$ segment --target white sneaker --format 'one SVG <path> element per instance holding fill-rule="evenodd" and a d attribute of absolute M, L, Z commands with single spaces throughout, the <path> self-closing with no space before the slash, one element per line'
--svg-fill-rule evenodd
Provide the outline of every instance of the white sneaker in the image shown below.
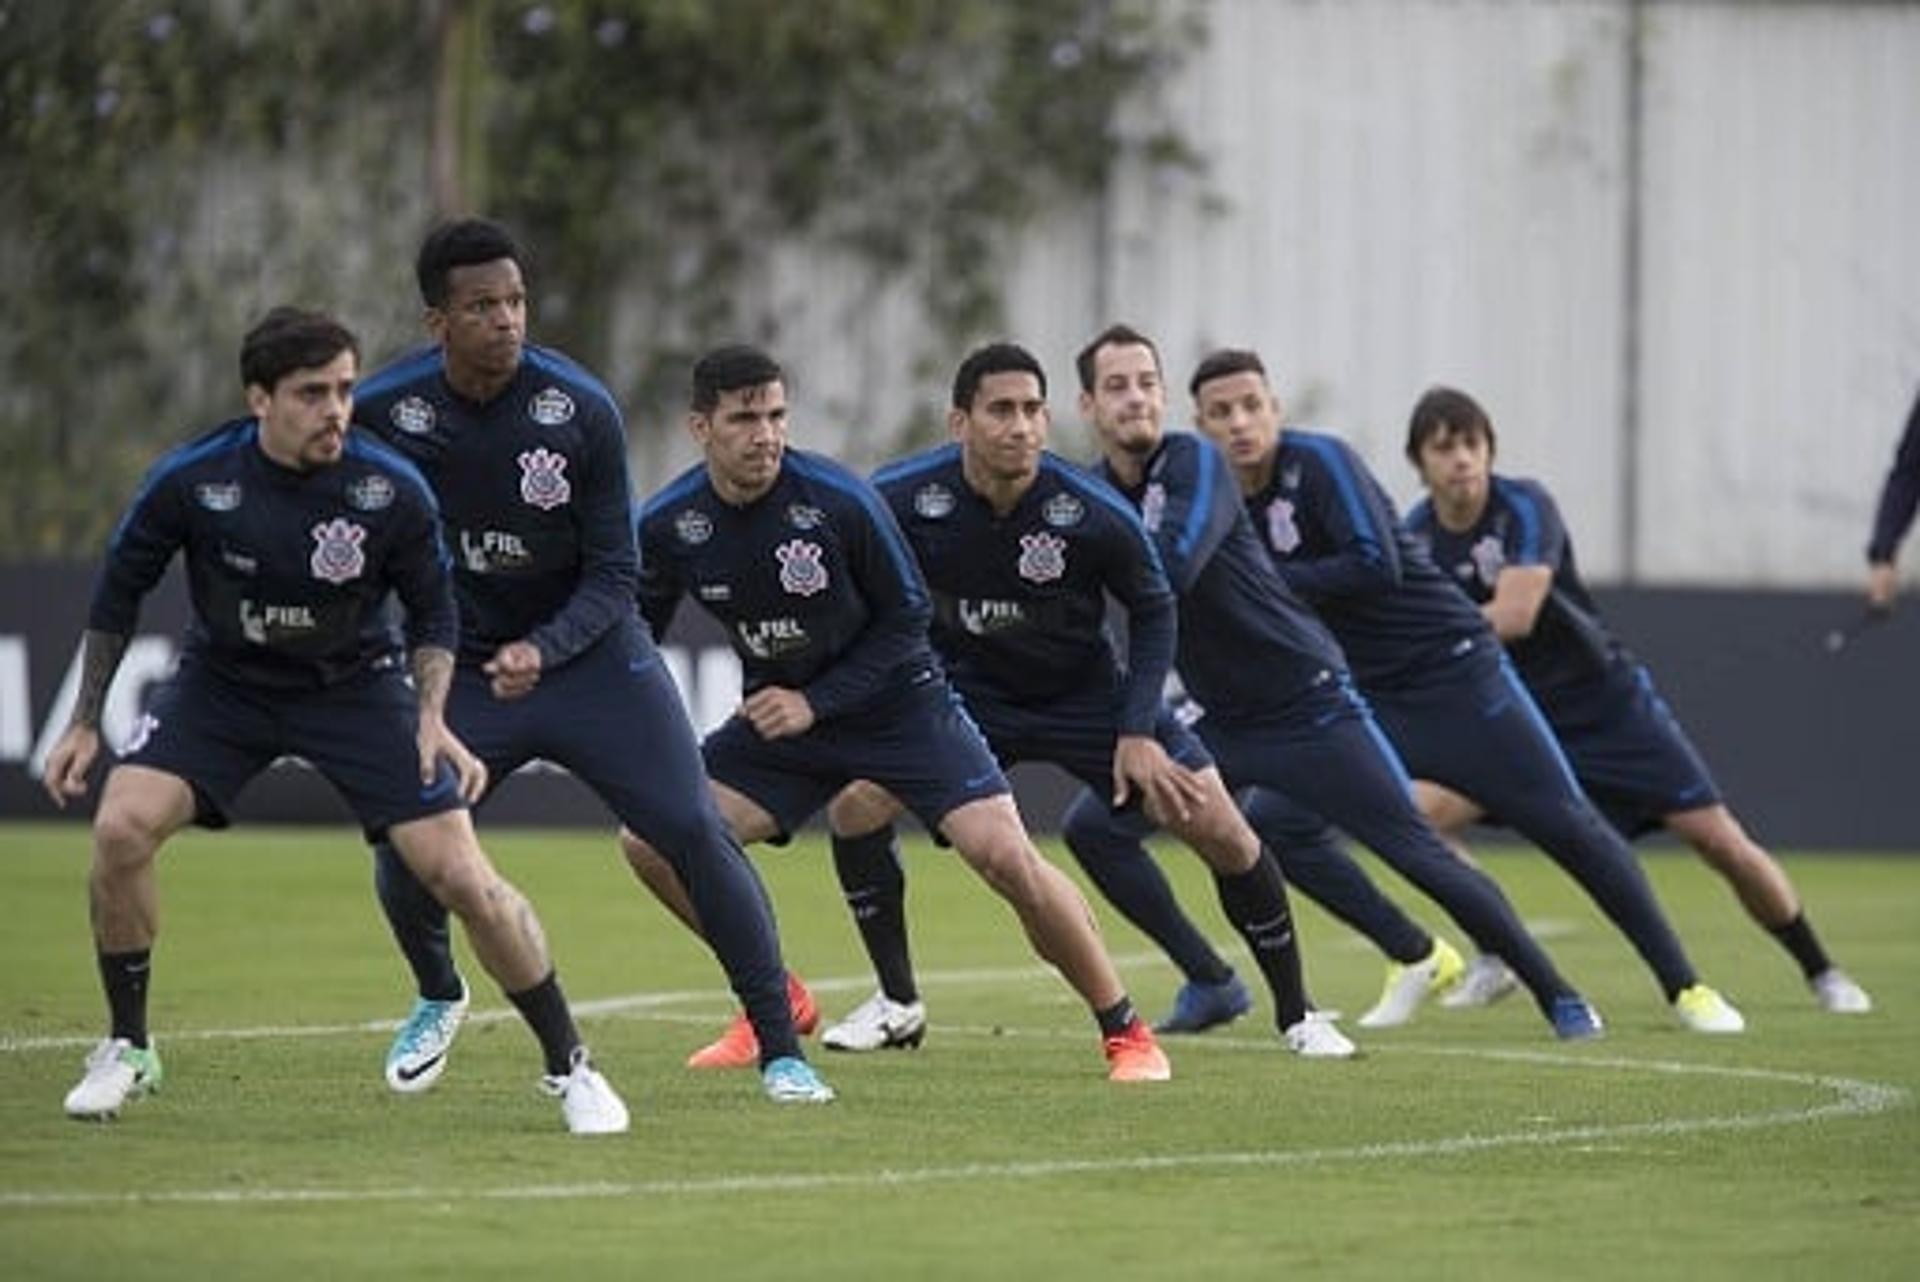
<path fill-rule="evenodd" d="M 630 1119 L 627 1107 L 605 1078 L 591 1066 L 585 1046 L 574 1049 L 570 1072 L 563 1076 L 544 1075 L 540 1084 L 542 1091 L 561 1100 L 565 1119 L 570 1132 L 577 1135 L 622 1134 L 629 1129 Z"/>
<path fill-rule="evenodd" d="M 1682 1024 L 1692 1031 L 1713 1034 L 1738 1034 L 1745 1030 L 1744 1016 L 1718 992 L 1705 984 L 1697 983 L 1685 989 L 1674 999 L 1673 1007 Z"/>
<path fill-rule="evenodd" d="M 1810 986 L 1820 1005 L 1826 1012 L 1842 1014 L 1865 1014 L 1873 1009 L 1872 999 L 1852 978 L 1836 967 L 1831 967 L 1812 978 Z"/>
<path fill-rule="evenodd" d="M 889 998 L 882 992 L 877 992 L 846 1016 L 821 1034 L 822 1045 L 833 1050 L 861 1052 L 890 1048 L 916 1048 L 921 1044 L 927 1028 L 924 1002 L 899 1003 Z"/>
<path fill-rule="evenodd" d="M 450 1048 L 469 1010 L 469 992 L 463 980 L 460 998 L 450 1001 L 417 998 L 408 1018 L 397 1031 L 386 1058 L 385 1077 L 390 1088 L 401 1093 L 423 1092 L 432 1086 L 445 1069 Z"/>
<path fill-rule="evenodd" d="M 1283 1040 L 1289 1051 L 1304 1058 L 1351 1058 L 1358 1052 L 1355 1044 L 1344 1035 L 1332 1021 L 1310 1012 L 1307 1017 L 1281 1031 Z"/>
<path fill-rule="evenodd" d="M 110 1038 L 100 1041 L 86 1058 L 84 1078 L 64 1097 L 64 1110 L 69 1117 L 87 1120 L 104 1120 L 114 1117 L 127 1101 L 158 1091 L 164 1073 L 156 1048 L 151 1042 L 147 1048 L 135 1048 L 127 1038 Z"/>
<path fill-rule="evenodd" d="M 1499 957 L 1488 954 L 1478 954 L 1468 962 L 1464 973 L 1456 984 L 1440 998 L 1439 1005 L 1450 1010 L 1489 1006 L 1517 990 L 1519 980 Z"/>
<path fill-rule="evenodd" d="M 1457 951 L 1445 941 L 1436 937 L 1428 955 L 1419 961 L 1409 964 L 1390 963 L 1381 997 L 1376 1004 L 1357 1019 L 1358 1026 L 1371 1029 L 1396 1027 L 1410 1022 L 1419 1006 L 1430 994 L 1444 992 L 1458 983 L 1465 969 L 1465 963 Z"/>

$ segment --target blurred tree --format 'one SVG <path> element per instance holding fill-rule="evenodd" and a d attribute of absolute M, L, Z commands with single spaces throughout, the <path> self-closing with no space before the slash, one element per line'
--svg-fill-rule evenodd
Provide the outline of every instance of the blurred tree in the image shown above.
<path fill-rule="evenodd" d="M 92 552 L 157 448 L 234 410 L 233 352 L 247 321 L 277 301 L 331 306 L 356 325 L 375 360 L 416 334 L 411 249 L 435 216 L 481 207 L 519 229 L 535 251 L 540 334 L 605 372 L 642 423 L 669 417 L 690 355 L 720 334 L 776 336 L 778 304 L 754 284 L 778 247 L 811 246 L 854 263 L 872 281 L 914 280 L 940 356 L 998 323 L 1000 253 L 1014 230 L 1052 204 L 1096 194 L 1124 145 L 1158 163 L 1191 164 L 1190 152 L 1165 128 L 1122 138 L 1116 113 L 1199 33 L 1190 8 L 1137 0 L 554 0 L 420 0 L 415 3 L 186 0 L 0 0 L 0 213 L 19 233 L 0 246 L 0 283 L 14 307 L 0 352 L 0 558 Z M 898 352 L 925 371 L 933 352 Z"/>

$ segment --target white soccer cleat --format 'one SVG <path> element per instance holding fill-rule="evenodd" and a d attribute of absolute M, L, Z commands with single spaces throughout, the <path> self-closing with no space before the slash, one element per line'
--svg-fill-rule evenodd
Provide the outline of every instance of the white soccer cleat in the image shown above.
<path fill-rule="evenodd" d="M 1744 1017 L 1719 992 L 1704 984 L 1697 983 L 1681 991 L 1673 1001 L 1673 1007 L 1682 1024 L 1692 1031 L 1711 1034 L 1739 1034 L 1746 1028 Z"/>
<path fill-rule="evenodd" d="M 99 1042 L 86 1058 L 84 1078 L 64 1097 L 64 1110 L 69 1117 L 82 1120 L 105 1120 L 115 1117 L 126 1102 L 158 1091 L 164 1073 L 154 1044 L 144 1048 L 134 1047 L 128 1039 L 108 1037 Z"/>
<path fill-rule="evenodd" d="M 1429 995 L 1448 991 L 1459 981 L 1466 967 L 1459 953 L 1445 941 L 1436 937 L 1426 958 L 1410 964 L 1390 964 L 1381 996 L 1377 1003 L 1357 1019 L 1358 1026 L 1371 1029 L 1396 1027 L 1410 1022 L 1420 1005 Z"/>
<path fill-rule="evenodd" d="M 1480 953 L 1467 962 L 1465 972 L 1454 986 L 1440 997 L 1439 1004 L 1446 1009 L 1459 1009 L 1489 1006 L 1517 990 L 1519 980 L 1499 957 Z"/>
<path fill-rule="evenodd" d="M 624 1133 L 629 1129 L 630 1119 L 627 1107 L 605 1078 L 592 1067 L 585 1047 L 576 1047 L 572 1056 L 570 1071 L 564 1076 L 543 1075 L 540 1085 L 543 1092 L 561 1100 L 568 1131 L 577 1135 L 599 1135 Z"/>
<path fill-rule="evenodd" d="M 1819 1004 L 1827 1012 L 1841 1014 L 1863 1014 L 1873 1010 L 1872 1000 L 1865 990 L 1850 977 L 1838 968 L 1830 968 L 1817 975 L 1809 982 Z"/>
<path fill-rule="evenodd" d="M 862 1052 L 891 1048 L 916 1048 L 922 1043 L 926 1029 L 925 1003 L 917 1000 L 909 1003 L 896 1002 L 881 992 L 877 992 L 846 1016 L 821 1034 L 821 1044 L 831 1050 Z"/>
<path fill-rule="evenodd" d="M 385 1076 L 389 1087 L 400 1094 L 427 1091 L 444 1071 L 451 1046 L 469 1010 L 469 992 L 463 980 L 460 998 L 450 1001 L 418 998 L 408 1018 L 397 1031 L 386 1058 Z"/>
<path fill-rule="evenodd" d="M 1307 1016 L 1282 1031 L 1282 1038 L 1288 1050 L 1303 1058 L 1346 1059 L 1356 1055 L 1357 1049 L 1354 1043 L 1344 1035 L 1332 1021 L 1311 1011 Z"/>

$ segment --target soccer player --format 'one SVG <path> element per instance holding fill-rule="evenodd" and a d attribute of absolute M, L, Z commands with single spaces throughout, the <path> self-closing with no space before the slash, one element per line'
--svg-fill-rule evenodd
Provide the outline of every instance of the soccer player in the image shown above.
<path fill-rule="evenodd" d="M 1744 1028 L 1740 1014 L 1696 974 L 1631 851 L 1587 799 L 1486 620 L 1450 584 L 1401 526 L 1385 490 L 1348 445 L 1329 435 L 1281 425 L 1281 409 L 1257 353 L 1222 349 L 1203 360 L 1189 380 L 1201 429 L 1225 451 L 1266 548 L 1291 586 L 1317 609 L 1352 662 L 1356 681 L 1412 776 L 1452 788 L 1494 811 L 1567 870 L 1627 937 L 1648 964 L 1681 1023 L 1696 1031 L 1731 1034 Z"/>
<path fill-rule="evenodd" d="M 554 350 L 526 342 L 527 291 L 521 250 L 503 227 L 466 218 L 434 229 L 418 251 L 417 275 L 432 345 L 372 375 L 360 391 L 360 421 L 415 463 L 437 493 L 461 617 L 459 660 L 447 709 L 450 724 L 499 782 L 535 756 L 567 768 L 673 863 L 709 928 L 706 936 L 758 1028 L 763 1086 L 777 1102 L 832 1098 L 801 1053 L 772 914 L 755 870 L 714 810 L 682 700 L 635 609 L 637 570 L 623 420 L 611 395 L 589 372 Z M 439 1076 L 467 1005 L 466 988 L 454 965 L 445 912 L 388 845 L 376 847 L 376 885 L 394 934 L 414 971 L 420 995 L 387 1054 L 386 1079 L 397 1092 L 425 1091 Z"/>
<path fill-rule="evenodd" d="M 1916 397 L 1878 502 L 1873 530 L 1867 551 L 1869 570 L 1866 594 L 1868 608 L 1877 611 L 1891 610 L 1897 591 L 1896 560 L 1898 548 L 1911 525 L 1920 502 L 1920 397 Z"/>
<path fill-rule="evenodd" d="M 826 458 L 788 447 L 788 397 L 782 367 L 756 347 L 728 346 L 709 352 L 694 367 L 689 429 L 705 458 L 650 499 L 639 514 L 643 610 L 658 635 L 684 598 L 692 595 L 723 624 L 743 665 L 746 695 L 737 713 L 707 737 L 703 752 L 720 808 L 743 843 L 782 838 L 849 783 L 869 779 L 894 795 L 953 847 L 1014 909 L 1036 951 L 1057 968 L 1094 1013 L 1113 1081 L 1158 1081 L 1171 1076 L 1167 1059 L 1133 1007 L 1102 945 L 1091 912 L 1074 884 L 1039 855 L 1025 830 L 1001 770 L 940 669 L 926 638 L 931 608 L 925 584 L 894 519 L 871 485 Z M 666 867 L 638 834 L 622 834 L 631 860 L 658 895 L 696 929 L 702 924 Z"/>
<path fill-rule="evenodd" d="M 485 769 L 444 722 L 456 620 L 433 495 L 416 470 L 393 451 L 349 434 L 359 348 L 353 334 L 325 315 L 281 308 L 246 334 L 239 359 L 250 417 L 229 422 L 162 457 L 150 472 L 112 536 L 88 618 L 81 687 L 72 721 L 48 757 L 44 783 L 57 805 L 83 795 L 99 748 L 100 709 L 145 597 L 178 550 L 186 560 L 194 612 L 179 670 L 161 690 L 106 782 L 97 812 L 89 887 L 94 944 L 112 1023 L 64 1104 L 70 1117 L 102 1120 L 161 1084 L 162 1065 L 147 1024 L 147 993 L 158 923 L 155 858 L 164 841 L 188 823 L 224 828 L 233 799 L 250 779 L 283 754 L 304 757 L 341 791 L 370 835 L 385 838 L 420 880 L 465 923 L 479 958 L 532 1028 L 546 1057 L 545 1090 L 560 1098 L 568 1128 L 583 1135 L 626 1131 L 628 1110 L 590 1061 L 571 1017 L 531 904 L 496 872 L 476 841 L 465 805 L 484 788 Z M 409 689 L 396 635 L 382 607 L 390 593 L 404 606 L 413 688 Z"/>
<path fill-rule="evenodd" d="M 1483 949 L 1521 948 L 1528 959 L 1519 971 L 1560 1038 L 1600 1036 L 1600 1016 L 1563 980 L 1490 877 L 1455 858 L 1413 805 L 1407 775 L 1353 684 L 1338 644 L 1293 592 L 1257 541 L 1226 459 L 1202 436 L 1164 432 L 1165 394 L 1158 351 L 1145 335 L 1119 324 L 1100 333 L 1078 355 L 1082 412 L 1099 434 L 1106 476 L 1138 507 L 1180 601 L 1176 672 L 1205 712 L 1197 728 L 1231 789 L 1259 786 L 1279 792 L 1351 833 L 1444 907 Z"/>
<path fill-rule="evenodd" d="M 1421 397 L 1411 415 L 1405 450 L 1428 492 L 1408 515 L 1408 527 L 1431 547 L 1433 559 L 1479 608 L 1503 642 L 1556 734 L 1583 788 L 1627 840 L 1664 827 L 1688 843 L 1732 888 L 1749 915 L 1794 957 L 1822 1008 L 1839 1014 L 1870 1011 L 1868 993 L 1832 963 L 1809 922 L 1786 872 L 1747 832 L 1721 798 L 1705 763 L 1656 689 L 1648 669 L 1609 632 L 1578 572 L 1572 542 L 1550 493 L 1538 482 L 1494 473 L 1495 432 L 1482 406 L 1465 392 L 1438 386 Z M 1508 820 L 1505 801 L 1422 785 L 1422 806 L 1440 827 L 1455 834 L 1485 813 Z M 1493 958 L 1476 958 L 1470 991 L 1498 995 L 1503 970 Z"/>
<path fill-rule="evenodd" d="M 1018 344 L 994 343 L 975 350 L 959 365 L 947 421 L 955 442 L 888 465 L 873 478 L 907 537 L 933 596 L 932 641 L 956 689 L 1003 767 L 1026 761 L 1052 761 L 1110 797 L 1112 806 L 1140 809 L 1191 845 L 1212 870 L 1223 911 L 1248 944 L 1272 991 L 1282 1040 L 1296 1055 L 1337 1058 L 1353 1055 L 1354 1047 L 1329 1021 L 1310 1019 L 1291 914 L 1281 870 L 1237 811 L 1205 749 L 1175 718 L 1161 697 L 1175 645 L 1175 600 L 1160 561 L 1134 510 L 1099 479 L 1047 452 L 1047 382 L 1039 360 Z M 882 920 L 900 921 L 902 888 L 889 831 L 836 842 L 836 865 L 855 914 L 882 909 Z M 925 1024 L 922 1004 L 885 991 L 888 969 L 879 965 L 883 989 L 822 1036 L 829 1048 L 869 1051 L 919 1035 Z M 1158 897 L 1148 896 L 1143 916 L 1125 885 L 1100 888 L 1149 934 L 1159 938 Z M 1109 594 L 1126 612 L 1127 655 L 1122 665 L 1105 624 Z M 1201 946 L 1219 969 L 1212 985 L 1238 991 L 1235 1015 L 1251 1004 L 1244 987 L 1202 939 Z M 865 867 L 849 857 L 854 846 L 872 855 Z M 881 953 L 905 954 L 904 932 L 896 947 Z M 872 948 L 871 916 L 861 926 Z M 1176 911 L 1175 924 L 1197 935 Z"/>

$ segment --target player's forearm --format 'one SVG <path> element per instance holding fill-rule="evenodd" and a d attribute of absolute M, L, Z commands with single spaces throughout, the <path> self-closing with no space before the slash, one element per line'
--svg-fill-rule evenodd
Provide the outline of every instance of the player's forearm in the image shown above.
<path fill-rule="evenodd" d="M 128 635 L 89 628 L 84 634 L 81 679 L 71 720 L 74 725 L 98 728 L 107 695 L 129 641 Z"/>
<path fill-rule="evenodd" d="M 422 717 L 443 720 L 446 701 L 454 668 L 454 656 L 451 650 L 437 646 L 429 645 L 415 648 L 410 655 L 411 670 Z"/>

